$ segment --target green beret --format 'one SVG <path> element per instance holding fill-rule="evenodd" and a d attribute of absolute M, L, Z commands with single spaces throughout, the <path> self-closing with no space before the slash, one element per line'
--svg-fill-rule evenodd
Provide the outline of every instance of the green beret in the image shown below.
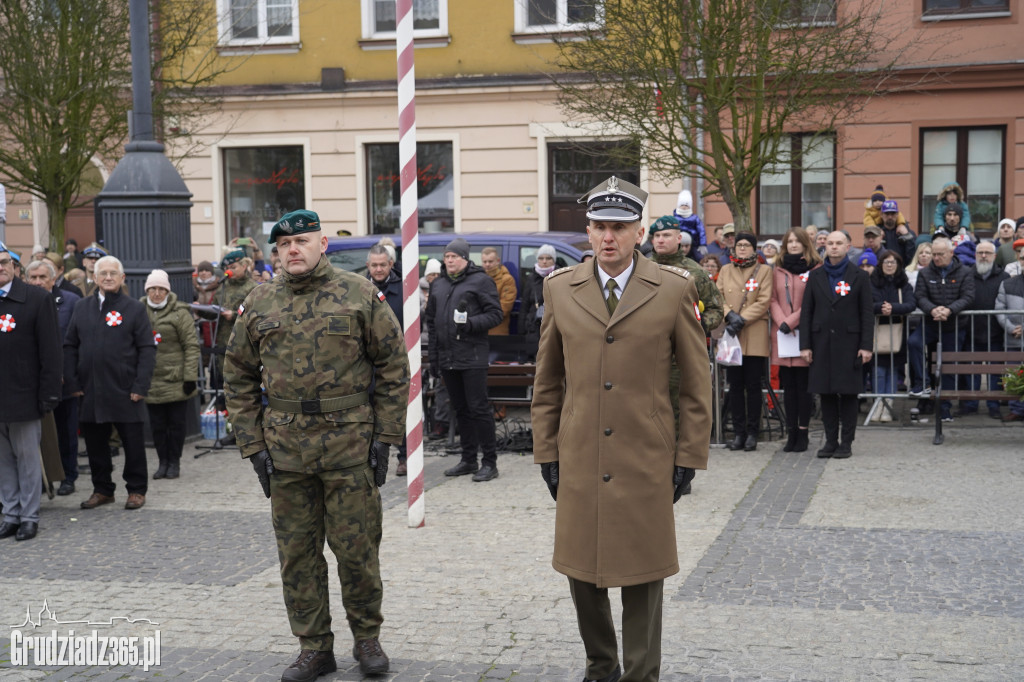
<path fill-rule="evenodd" d="M 672 215 L 664 215 L 654 222 L 649 229 L 650 234 L 654 234 L 660 231 L 672 229 L 681 231 L 681 226 L 677 218 Z"/>
<path fill-rule="evenodd" d="M 220 266 L 225 267 L 241 260 L 246 257 L 246 253 L 244 249 L 234 249 L 223 256 Z"/>
<path fill-rule="evenodd" d="M 275 243 L 279 237 L 317 231 L 321 230 L 319 218 L 317 214 L 309 210 L 301 209 L 285 214 L 273 227 L 268 239 L 268 243 Z"/>

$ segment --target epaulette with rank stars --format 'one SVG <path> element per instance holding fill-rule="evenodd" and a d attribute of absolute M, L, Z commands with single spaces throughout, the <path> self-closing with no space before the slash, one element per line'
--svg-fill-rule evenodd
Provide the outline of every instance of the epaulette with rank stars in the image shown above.
<path fill-rule="evenodd" d="M 554 270 L 546 277 L 550 278 L 563 273 L 571 271 L 575 269 L 576 265 L 571 265 L 567 266 Z"/>
<path fill-rule="evenodd" d="M 659 266 L 662 270 L 672 272 L 684 278 L 685 279 L 689 279 L 691 276 L 690 272 L 682 268 L 677 267 L 669 265 L 659 264 Z"/>

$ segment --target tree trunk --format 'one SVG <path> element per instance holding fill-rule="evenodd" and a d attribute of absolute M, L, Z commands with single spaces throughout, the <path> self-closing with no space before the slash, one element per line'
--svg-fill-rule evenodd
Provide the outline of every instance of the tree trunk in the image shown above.
<path fill-rule="evenodd" d="M 65 226 L 67 211 L 67 207 L 60 201 L 47 198 L 46 203 L 48 214 L 49 242 L 49 250 L 59 254 L 64 254 Z M 84 244 L 79 247 L 84 249 Z"/>

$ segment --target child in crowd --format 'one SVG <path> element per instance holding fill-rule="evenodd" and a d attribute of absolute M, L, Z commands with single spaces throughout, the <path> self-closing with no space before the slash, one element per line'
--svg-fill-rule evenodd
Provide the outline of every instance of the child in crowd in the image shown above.
<path fill-rule="evenodd" d="M 677 196 L 677 206 L 673 213 L 679 222 L 680 229 L 691 236 L 691 258 L 698 259 L 703 257 L 707 252 L 707 241 L 705 227 L 701 219 L 693 210 L 693 201 L 691 191 L 684 189 Z"/>
<path fill-rule="evenodd" d="M 933 218 L 932 232 L 946 224 L 945 217 L 947 210 L 952 206 L 958 206 L 961 211 L 959 226 L 973 233 L 970 214 L 965 193 L 957 182 L 945 184 L 937 196 L 937 203 Z"/>
<path fill-rule="evenodd" d="M 878 184 L 865 206 L 865 211 L 862 224 L 866 227 L 874 225 L 881 227 L 883 223 L 883 219 L 881 209 L 883 203 L 888 198 L 884 191 L 883 185 Z M 901 211 L 897 216 L 897 225 L 907 225 L 907 221 Z"/>

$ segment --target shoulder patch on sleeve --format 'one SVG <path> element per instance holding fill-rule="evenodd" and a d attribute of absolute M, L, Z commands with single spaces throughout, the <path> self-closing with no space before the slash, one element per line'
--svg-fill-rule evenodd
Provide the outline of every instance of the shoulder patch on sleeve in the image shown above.
<path fill-rule="evenodd" d="M 677 267 L 669 265 L 658 265 L 664 271 L 672 272 L 685 279 L 689 279 L 692 275 L 688 271 L 682 268 Z"/>
<path fill-rule="evenodd" d="M 557 269 L 551 272 L 547 277 L 550 278 L 573 270 L 577 266 L 573 265 Z"/>

